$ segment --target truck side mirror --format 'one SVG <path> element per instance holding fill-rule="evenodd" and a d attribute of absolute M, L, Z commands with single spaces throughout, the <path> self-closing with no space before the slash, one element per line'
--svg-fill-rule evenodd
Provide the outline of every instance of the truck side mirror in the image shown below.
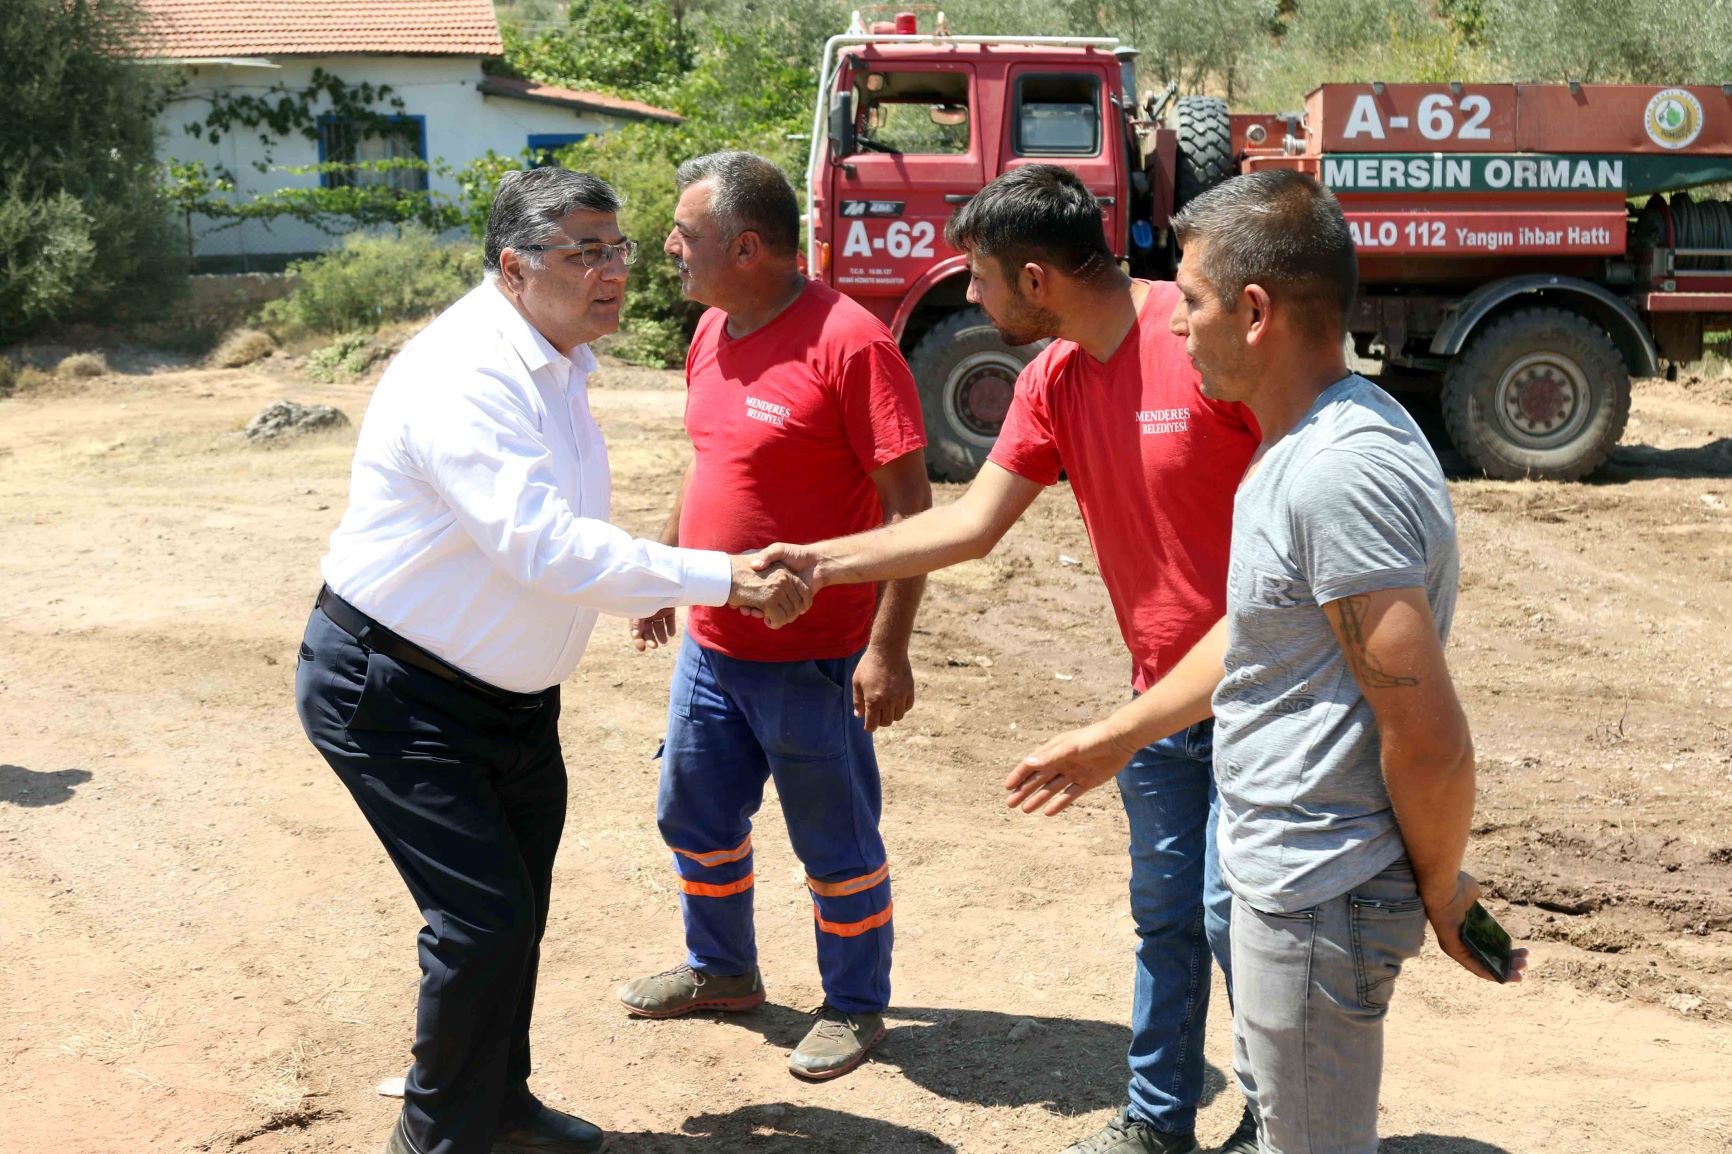
<path fill-rule="evenodd" d="M 832 160 L 839 160 L 853 154 L 856 150 L 855 122 L 853 112 L 852 91 L 845 90 L 832 93 L 828 117 L 828 142 Z"/>

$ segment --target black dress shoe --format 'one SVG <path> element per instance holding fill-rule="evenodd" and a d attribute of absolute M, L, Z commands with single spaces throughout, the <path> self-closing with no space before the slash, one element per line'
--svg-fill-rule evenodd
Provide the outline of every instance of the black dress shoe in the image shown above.
<path fill-rule="evenodd" d="M 527 1120 L 499 1133 L 494 1140 L 492 1154 L 594 1154 L 602 1149 L 605 1136 L 602 1130 L 585 1120 L 550 1108 L 538 1103 L 535 1111 Z"/>
<path fill-rule="evenodd" d="M 385 1154 L 419 1154 L 405 1132 L 405 1124 L 404 1117 L 401 1113 L 393 1126 L 385 1148 Z"/>

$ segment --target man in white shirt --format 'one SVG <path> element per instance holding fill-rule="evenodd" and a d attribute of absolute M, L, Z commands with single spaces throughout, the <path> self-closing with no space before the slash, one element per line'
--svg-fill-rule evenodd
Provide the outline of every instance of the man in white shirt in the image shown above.
<path fill-rule="evenodd" d="M 786 570 L 761 579 L 742 558 L 636 540 L 608 523 L 610 483 L 605 446 L 587 405 L 586 379 L 596 364 L 588 342 L 615 330 L 636 244 L 620 235 L 615 191 L 594 176 L 547 167 L 505 176 L 493 200 L 485 238 L 486 280 L 410 341 L 381 378 L 359 433 L 347 509 L 322 562 L 324 583 L 301 646 L 296 691 L 302 725 L 371 823 L 427 920 L 417 937 L 423 978 L 403 1111 L 386 1144 L 389 1154 L 500 1154 L 599 1151 L 603 1133 L 588 1122 L 544 1107 L 527 1089 L 529 1023 L 554 859 L 566 811 L 566 774 L 558 740 L 559 684 L 574 670 L 599 612 L 642 619 L 673 605 L 734 605 L 777 626 L 811 604 L 811 592 Z"/>

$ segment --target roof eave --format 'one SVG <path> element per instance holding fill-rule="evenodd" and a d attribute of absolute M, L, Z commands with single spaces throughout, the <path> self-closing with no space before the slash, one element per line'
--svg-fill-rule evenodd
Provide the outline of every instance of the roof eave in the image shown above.
<path fill-rule="evenodd" d="M 489 86 L 484 82 L 477 88 L 483 95 L 544 104 L 623 119 L 661 123 L 677 125 L 683 123 L 685 118 L 672 112 L 627 108 L 579 99 L 510 91 Z"/>
<path fill-rule="evenodd" d="M 172 66 L 223 66 L 245 68 L 280 69 L 282 66 L 265 57 L 255 56 L 207 56 L 189 57 L 153 56 L 139 58 L 138 63 Z"/>

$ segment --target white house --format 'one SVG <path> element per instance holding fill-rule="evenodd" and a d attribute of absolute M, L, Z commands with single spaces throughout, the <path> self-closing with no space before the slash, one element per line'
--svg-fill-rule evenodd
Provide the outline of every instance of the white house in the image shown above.
<path fill-rule="evenodd" d="M 371 173 L 290 173 L 281 170 L 325 163 L 416 157 L 456 169 L 490 150 L 514 158 L 526 148 L 540 152 L 635 121 L 679 122 L 675 113 L 626 99 L 485 75 L 482 64 L 504 51 L 490 0 L 140 0 L 146 16 L 145 58 L 184 69 L 188 82 L 161 115 L 159 156 L 233 174 L 237 197 L 247 198 L 272 189 L 354 181 L 385 181 L 457 196 L 452 175 L 406 170 Z M 224 228 L 195 215 L 192 226 L 197 264 L 206 271 L 267 270 L 335 243 L 330 234 L 288 218 Z M 213 110 L 248 96 L 297 105 L 313 112 L 316 140 L 297 130 L 276 135 L 268 125 L 231 124 L 213 144 L 202 127 Z M 376 119 L 354 124 L 333 108 L 328 93 L 308 95 L 317 72 L 338 78 L 351 91 L 365 83 L 390 92 L 369 107 L 391 118 L 382 132 Z"/>

